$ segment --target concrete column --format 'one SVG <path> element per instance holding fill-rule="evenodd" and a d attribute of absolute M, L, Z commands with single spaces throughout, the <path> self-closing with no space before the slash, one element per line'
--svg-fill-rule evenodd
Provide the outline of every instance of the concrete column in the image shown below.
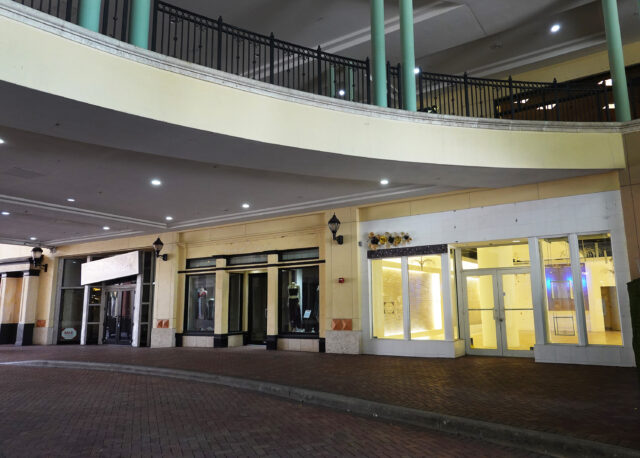
<path fill-rule="evenodd" d="M 387 107 L 387 86 L 386 63 L 385 40 L 384 7 L 384 0 L 371 0 L 370 4 L 371 12 L 371 70 L 373 86 L 373 101 L 378 106 Z"/>
<path fill-rule="evenodd" d="M 451 302 L 453 302 L 451 292 L 452 287 L 449 267 L 450 265 L 450 254 L 448 249 L 446 254 L 441 255 L 441 286 L 442 302 L 444 310 L 443 311 L 443 324 L 446 341 L 454 341 L 453 316 L 453 307 L 457 306 Z"/>
<path fill-rule="evenodd" d="M 132 0 L 130 13 L 129 34 L 129 42 L 134 45 L 148 50 L 149 40 L 150 16 L 151 8 L 151 0 Z"/>
<path fill-rule="evenodd" d="M 216 270 L 215 297 L 215 310 L 214 333 L 214 347 L 228 347 L 228 310 L 229 306 L 228 302 L 229 290 L 229 273 L 225 270 Z M 227 261 L 223 257 L 216 260 L 216 268 L 220 269 L 226 267 Z"/>
<path fill-rule="evenodd" d="M 87 336 L 88 320 L 89 309 L 90 289 L 90 285 L 84 285 L 83 309 L 81 329 L 80 345 L 86 345 Z M 88 261 L 92 260 L 89 257 Z"/>
<path fill-rule="evenodd" d="M 79 25 L 95 32 L 99 32 L 99 29 L 102 0 L 80 0 L 78 10 L 78 23 Z"/>
<path fill-rule="evenodd" d="M 0 344 L 11 344 L 15 343 L 16 338 L 20 297 L 22 278 L 14 276 L 4 273 L 0 285 Z"/>
<path fill-rule="evenodd" d="M 610 70 L 613 83 L 613 88 L 615 107 L 616 120 L 619 122 L 631 121 L 631 116 L 622 44 L 619 20 L 616 0 L 602 0 L 602 5 L 607 41 Z"/>
<path fill-rule="evenodd" d="M 532 297 L 534 313 L 534 323 L 536 346 L 546 344 L 545 307 L 545 300 L 544 293 L 546 290 L 544 278 L 542 274 L 544 266 L 542 264 L 539 246 L 539 240 L 536 236 L 528 239 L 530 258 L 530 264 L 531 266 L 530 275 L 532 290 Z"/>
<path fill-rule="evenodd" d="M 32 345 L 33 339 L 39 283 L 39 271 L 32 272 L 25 272 L 23 276 L 20 301 L 20 307 L 19 320 L 17 329 L 15 345 L 20 346 Z"/>
<path fill-rule="evenodd" d="M 415 75 L 414 73 L 415 65 L 414 38 L 413 15 L 413 0 L 399 0 L 400 12 L 400 25 L 402 56 L 402 70 L 403 94 L 404 108 L 409 111 L 417 111 Z"/>
<path fill-rule="evenodd" d="M 277 350 L 278 320 L 278 267 L 268 267 L 267 270 L 267 350 Z M 268 264 L 271 265 L 278 263 L 278 254 L 270 254 L 268 257 Z"/>

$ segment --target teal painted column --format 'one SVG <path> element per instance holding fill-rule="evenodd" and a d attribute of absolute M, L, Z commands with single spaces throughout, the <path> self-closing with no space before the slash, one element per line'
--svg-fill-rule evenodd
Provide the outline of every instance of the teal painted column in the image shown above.
<path fill-rule="evenodd" d="M 400 27 L 402 54 L 402 70 L 403 96 L 404 108 L 409 111 L 417 111 L 415 73 L 414 75 L 415 63 L 414 38 L 413 15 L 413 0 L 400 0 Z"/>
<path fill-rule="evenodd" d="M 149 40 L 150 16 L 151 4 L 151 0 L 132 0 L 130 14 L 129 42 L 134 45 L 148 50 Z"/>
<path fill-rule="evenodd" d="M 80 0 L 78 14 L 78 23 L 79 25 L 95 32 L 99 32 L 99 28 L 101 11 L 101 0 Z"/>
<path fill-rule="evenodd" d="M 615 107 L 616 120 L 620 122 L 630 121 L 631 117 L 626 75 L 621 36 L 618 13 L 616 0 L 602 0 L 602 5 L 607 41 L 610 70 L 613 83 L 613 88 Z"/>
<path fill-rule="evenodd" d="M 373 100 L 375 105 L 383 107 L 387 107 L 387 86 L 386 63 L 385 40 L 384 7 L 384 0 L 371 0 L 370 4 L 371 12 L 371 53 L 372 57 L 371 62 L 371 70 L 373 86 Z"/>

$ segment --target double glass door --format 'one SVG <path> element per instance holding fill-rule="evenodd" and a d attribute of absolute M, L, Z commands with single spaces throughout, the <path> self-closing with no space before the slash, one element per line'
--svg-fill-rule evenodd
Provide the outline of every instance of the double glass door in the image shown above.
<path fill-rule="evenodd" d="M 534 320 L 530 272 L 528 268 L 508 268 L 504 269 L 480 269 L 462 274 L 467 337 L 466 346 L 467 353 L 502 356 L 531 356 L 535 343 Z"/>
<path fill-rule="evenodd" d="M 135 288 L 105 288 L 105 316 L 103 336 L 103 343 L 130 345 L 132 342 L 133 316 Z"/>

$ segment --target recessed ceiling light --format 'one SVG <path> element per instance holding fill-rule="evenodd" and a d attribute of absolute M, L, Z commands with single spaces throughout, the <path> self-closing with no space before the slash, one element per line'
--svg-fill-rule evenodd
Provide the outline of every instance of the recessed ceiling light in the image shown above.
<path fill-rule="evenodd" d="M 7 211 L 3 211 L 0 213 L 4 216 L 9 216 L 10 214 L 11 213 Z"/>
<path fill-rule="evenodd" d="M 419 67 L 415 67 L 414 70 L 414 74 L 418 74 L 420 73 L 420 69 Z"/>
<path fill-rule="evenodd" d="M 4 144 L 5 142 L 1 137 L 0 140 L 0 144 Z"/>
<path fill-rule="evenodd" d="M 560 24 L 555 24 L 551 26 L 550 31 L 552 33 L 557 33 L 561 28 Z"/>
<path fill-rule="evenodd" d="M 513 243 L 518 243 L 521 241 L 519 240 L 512 240 Z"/>
<path fill-rule="evenodd" d="M 155 178 L 150 181 L 151 185 L 155 186 L 159 186 L 162 185 L 162 181 L 159 179 Z"/>
<path fill-rule="evenodd" d="M 31 239 L 29 240 L 33 241 L 37 240 L 37 237 L 32 236 L 28 238 Z"/>
<path fill-rule="evenodd" d="M 167 221 L 172 221 L 174 218 L 171 216 L 166 216 L 165 219 Z"/>
<path fill-rule="evenodd" d="M 338 93 L 340 96 L 344 96 L 345 95 L 345 91 L 344 89 L 340 89 Z"/>
<path fill-rule="evenodd" d="M 74 202 L 77 200 L 74 198 L 67 198 L 66 200 L 69 202 Z"/>
<path fill-rule="evenodd" d="M 246 209 L 250 208 L 250 204 L 248 203 L 243 203 L 242 206 L 242 208 Z"/>
<path fill-rule="evenodd" d="M 384 178 L 380 180 L 380 184 L 383 185 L 387 185 L 389 184 L 389 180 L 385 178 Z"/>
<path fill-rule="evenodd" d="M 103 226 L 103 227 L 102 229 L 106 231 L 110 230 L 110 227 L 108 226 Z"/>

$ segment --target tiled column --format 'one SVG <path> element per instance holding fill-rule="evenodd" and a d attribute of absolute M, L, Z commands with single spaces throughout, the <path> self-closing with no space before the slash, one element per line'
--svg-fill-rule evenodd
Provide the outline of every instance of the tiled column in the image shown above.
<path fill-rule="evenodd" d="M 268 267 L 267 272 L 268 277 L 267 282 L 267 350 L 277 350 L 278 322 L 278 267 Z M 268 264 L 271 265 L 278 263 L 278 254 L 270 254 L 268 257 Z"/>
<path fill-rule="evenodd" d="M 129 41 L 131 44 L 148 50 L 148 42 L 150 22 L 151 0 L 132 0 L 130 14 Z"/>
<path fill-rule="evenodd" d="M 17 330 L 18 317 L 21 288 L 22 276 L 14 276 L 4 273 L 2 276 L 0 291 L 0 344 L 11 344 L 15 343 Z"/>
<path fill-rule="evenodd" d="M 101 11 L 102 1 L 100 0 L 80 0 L 78 8 L 78 23 L 79 25 L 95 32 L 99 32 L 99 28 Z"/>
<path fill-rule="evenodd" d="M 228 347 L 228 310 L 229 306 L 228 302 L 229 290 L 229 273 L 225 270 L 216 270 L 215 297 L 215 310 L 214 333 L 214 347 Z M 220 258 L 216 260 L 216 268 L 220 269 L 226 267 L 226 259 Z"/>
<path fill-rule="evenodd" d="M 20 310 L 15 345 L 20 346 L 25 346 L 32 345 L 33 339 L 39 283 L 39 271 L 30 271 L 23 274 L 20 302 Z"/>
<path fill-rule="evenodd" d="M 371 48 L 372 64 L 371 69 L 374 94 L 374 103 L 378 106 L 387 107 L 387 86 L 385 40 L 384 9 L 384 0 L 370 0 L 371 18 Z"/>

